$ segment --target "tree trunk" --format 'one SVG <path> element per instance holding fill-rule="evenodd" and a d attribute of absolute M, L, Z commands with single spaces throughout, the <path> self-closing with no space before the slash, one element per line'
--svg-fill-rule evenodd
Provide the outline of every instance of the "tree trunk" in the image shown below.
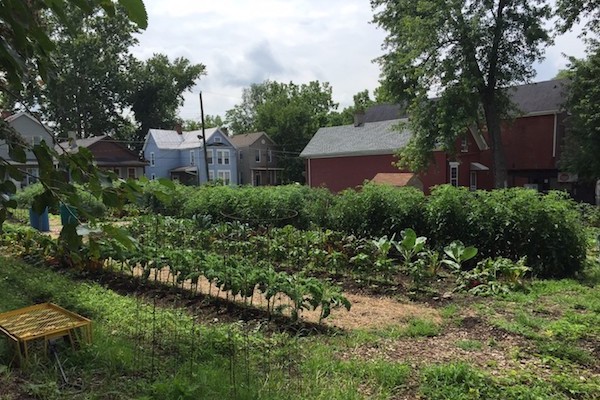
<path fill-rule="evenodd" d="M 496 103 L 494 94 L 484 96 L 483 103 L 484 112 L 487 126 L 487 130 L 490 138 L 490 145 L 492 152 L 492 158 L 493 162 L 492 171 L 494 178 L 494 188 L 503 188 L 507 187 L 507 171 L 501 134 L 501 122 Z"/>

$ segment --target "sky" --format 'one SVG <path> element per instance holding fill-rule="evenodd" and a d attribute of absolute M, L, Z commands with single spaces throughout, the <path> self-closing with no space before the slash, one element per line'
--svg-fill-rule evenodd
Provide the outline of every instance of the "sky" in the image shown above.
<path fill-rule="evenodd" d="M 378 86 L 379 66 L 372 61 L 383 53 L 381 47 L 386 33 L 371 23 L 373 14 L 369 0 L 229 0 L 208 1 L 188 0 L 144 0 L 148 12 L 149 24 L 148 29 L 138 36 L 139 45 L 131 51 L 137 58 L 146 59 L 157 53 L 167 54 L 170 58 L 183 57 L 206 66 L 206 73 L 192 90 L 184 95 L 185 102 L 178 112 L 183 119 L 200 120 L 199 92 L 202 91 L 205 114 L 225 116 L 225 112 L 240 102 L 243 88 L 267 79 L 282 82 L 306 83 L 313 80 L 331 83 L 334 98 L 341 109 L 353 103 L 353 95 L 365 89 L 371 92 Z M 538 73 L 534 81 L 550 80 L 569 63 L 564 55 L 584 57 L 586 45 L 578 38 L 579 28 L 572 32 L 557 38 L 554 45 L 546 50 L 546 59 L 535 67 Z"/>

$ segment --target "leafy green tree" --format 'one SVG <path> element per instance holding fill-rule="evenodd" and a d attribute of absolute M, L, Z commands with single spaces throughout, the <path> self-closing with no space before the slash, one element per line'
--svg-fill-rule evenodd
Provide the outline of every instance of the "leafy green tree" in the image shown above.
<path fill-rule="evenodd" d="M 335 126 L 352 124 L 354 121 L 354 117 L 356 113 L 364 112 L 371 106 L 376 103 L 370 98 L 369 92 L 366 88 L 364 91 L 359 92 L 353 96 L 354 104 L 351 106 L 344 108 L 341 112 L 331 111 L 328 116 L 328 126 Z"/>
<path fill-rule="evenodd" d="M 137 150 L 141 149 L 144 138 L 150 128 L 171 129 L 178 121 L 177 110 L 183 103 L 183 93 L 191 89 L 196 83 L 200 76 L 205 74 L 205 66 L 201 64 L 192 64 L 186 58 L 177 58 L 171 62 L 167 56 L 162 54 L 157 54 L 143 62 L 133 62 L 131 78 L 132 90 L 130 100 L 131 107 L 139 127 L 132 139 Z"/>
<path fill-rule="evenodd" d="M 600 0 L 557 0 L 556 5 L 557 15 L 561 18 L 560 29 L 563 33 L 572 28 L 573 25 L 580 22 L 582 17 L 587 18 L 586 28 L 596 33 L 600 33 Z"/>
<path fill-rule="evenodd" d="M 579 174 L 581 178 L 591 180 L 600 179 L 600 49 L 600 45 L 589 51 L 587 59 L 581 60 L 572 58 L 569 71 L 570 82 L 566 107 L 569 113 L 567 120 L 567 130 L 563 152 L 561 156 L 561 166 L 566 169 Z"/>
<path fill-rule="evenodd" d="M 69 27 L 54 23 L 55 28 L 53 34 L 55 38 L 56 50 L 54 58 L 56 66 L 48 82 L 42 89 L 40 105 L 48 119 L 56 123 L 56 131 L 64 136 L 70 131 L 74 131 L 81 138 L 104 134 L 115 136 L 123 130 L 127 130 L 131 123 L 123 116 L 128 104 L 129 89 L 128 80 L 128 72 L 134 59 L 128 49 L 138 42 L 133 35 L 138 28 L 130 21 L 122 10 L 118 9 L 113 17 L 109 18 L 99 13 L 87 16 L 79 9 L 69 10 Z"/>
<path fill-rule="evenodd" d="M 299 85 L 292 83 L 280 83 L 267 80 L 263 83 L 251 85 L 243 91 L 242 102 L 226 113 L 226 121 L 234 134 L 259 131 L 264 131 L 278 144 L 280 152 L 279 163 L 284 169 L 282 176 L 282 180 L 290 182 L 303 180 L 302 173 L 304 169 L 302 160 L 297 157 L 310 140 L 319 127 L 327 125 L 329 113 L 337 107 L 332 98 L 332 90 L 329 84 L 315 81 Z"/>
<path fill-rule="evenodd" d="M 221 117 L 217 115 L 215 116 L 206 114 L 204 118 L 205 129 L 219 127 L 223 127 L 224 123 Z M 183 120 L 182 123 L 182 129 L 185 131 L 191 131 L 198 130 L 202 129 L 202 122 L 198 120 Z"/>
<path fill-rule="evenodd" d="M 433 149 L 440 146 L 446 150 L 452 150 L 457 137 L 465 134 L 467 127 L 478 127 L 487 131 L 494 160 L 492 168 L 496 187 L 503 187 L 508 179 L 501 139 L 501 122 L 511 107 L 507 87 L 526 81 L 536 75 L 532 63 L 541 60 L 545 46 L 552 41 L 545 22 L 552 16 L 551 8 L 541 0 L 471 0 L 467 1 L 425 0 L 421 1 L 403 0 L 370 0 L 374 11 L 374 22 L 387 31 L 384 48 L 388 52 L 378 59 L 382 69 L 382 86 L 398 101 L 409 100 L 410 124 L 414 133 L 412 140 L 400 153 L 401 164 L 416 170 L 424 169 L 432 159 Z M 428 101 L 428 95 L 433 89 L 439 96 L 438 101 Z"/>
<path fill-rule="evenodd" d="M 126 196 L 133 200 L 136 185 L 132 182 L 121 185 L 111 185 L 111 175 L 103 173 L 93 166 L 91 153 L 86 149 L 81 149 L 77 154 L 58 154 L 51 145 L 43 143 L 33 146 L 25 140 L 1 118 L 0 123 L 0 139 L 7 145 L 11 161 L 0 157 L 0 229 L 6 218 L 8 209 L 17 206 L 10 196 L 17 190 L 11 179 L 22 180 L 23 174 L 12 162 L 24 163 L 26 159 L 26 151 L 32 151 L 36 158 L 39 166 L 39 180 L 45 191 L 35 199 L 34 208 L 39 212 L 49 205 L 56 205 L 58 201 L 63 201 L 81 209 L 82 200 L 73 183 L 86 183 L 90 192 L 108 205 L 122 204 Z M 3 98 L 15 98 L 14 89 L 21 90 L 35 73 L 41 81 L 48 81 L 54 70 L 52 58 L 56 49 L 55 37 L 47 29 L 43 16 L 55 17 L 59 24 L 70 25 L 66 12 L 73 6 L 77 7 L 87 15 L 95 14 L 100 8 L 110 16 L 115 15 L 115 5 L 112 1 L 100 0 L 81 1 L 77 0 L 56 1 L 46 0 L 27 1 L 17 0 L 1 0 L 0 7 L 0 71 L 0 86 Z M 130 19 L 143 29 L 147 26 L 147 16 L 142 0 L 119 0 Z M 61 236 L 70 248 L 75 249 L 82 240 L 71 223 L 62 228 Z M 126 241 L 126 237 L 117 228 L 104 228 L 119 239 Z M 66 181 L 65 176 L 71 176 L 71 181 Z M 93 219 L 94 215 L 84 215 Z"/>

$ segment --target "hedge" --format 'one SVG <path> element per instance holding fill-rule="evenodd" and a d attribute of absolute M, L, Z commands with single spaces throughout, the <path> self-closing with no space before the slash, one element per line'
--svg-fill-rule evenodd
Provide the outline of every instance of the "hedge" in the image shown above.
<path fill-rule="evenodd" d="M 236 220 L 256 224 L 268 224 L 278 226 L 290 224 L 303 230 L 312 226 L 342 231 L 359 236 L 376 237 L 398 235 L 400 231 L 408 227 L 425 236 L 434 247 L 441 248 L 455 240 L 478 247 L 481 257 L 504 257 L 516 260 L 524 256 L 536 275 L 543 277 L 560 277 L 571 276 L 583 267 L 586 251 L 586 244 L 578 206 L 562 192 L 550 192 L 546 196 L 530 189 L 517 188 L 489 191 L 471 191 L 446 185 L 435 187 L 427 198 L 415 188 L 396 188 L 380 185 L 366 184 L 359 190 L 347 190 L 335 195 L 324 189 L 314 189 L 297 185 L 270 187 L 248 187 L 204 186 L 196 188 L 177 188 L 170 204 L 163 204 L 159 207 L 171 214 L 186 217 L 209 215 L 214 222 Z M 291 218 L 290 210 L 298 214 Z"/>

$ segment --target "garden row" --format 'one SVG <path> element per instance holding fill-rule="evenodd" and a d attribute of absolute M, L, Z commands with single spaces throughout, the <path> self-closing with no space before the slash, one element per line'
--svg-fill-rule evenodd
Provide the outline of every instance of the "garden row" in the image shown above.
<path fill-rule="evenodd" d="M 209 216 L 212 222 L 239 220 L 253 224 L 263 223 L 278 226 L 291 224 L 300 229 L 315 226 L 364 237 L 398 236 L 403 229 L 410 228 L 427 236 L 431 245 L 439 249 L 456 239 L 477 247 L 480 259 L 500 256 L 516 260 L 526 257 L 535 275 L 542 277 L 556 277 L 571 276 L 583 268 L 586 251 L 586 240 L 581 224 L 581 215 L 576 205 L 565 193 L 557 192 L 543 195 L 532 190 L 518 188 L 490 191 L 475 191 L 447 186 L 436 187 L 428 197 L 413 188 L 398 188 L 367 184 L 360 191 L 348 190 L 334 196 L 328 190 L 294 186 L 263 188 L 204 187 L 198 188 L 177 187 L 178 193 L 162 200 L 150 194 L 145 204 L 162 213 L 190 218 L 196 216 Z"/>
<path fill-rule="evenodd" d="M 439 250 L 456 239 L 479 248 L 479 260 L 489 257 L 504 257 L 516 261 L 525 256 L 535 275 L 542 277 L 557 277 L 572 276 L 583 268 L 586 256 L 586 239 L 583 231 L 581 214 L 577 206 L 565 193 L 557 192 L 543 195 L 532 190 L 518 188 L 490 191 L 469 191 L 465 188 L 442 186 L 435 188 L 429 197 L 412 188 L 398 188 L 368 184 L 359 191 L 348 190 L 336 195 L 324 189 L 314 189 L 303 186 L 257 187 L 235 187 L 215 186 L 189 187 L 177 185 L 172 190 L 154 181 L 143 185 L 143 193 L 139 204 L 127 206 L 131 215 L 149 212 L 194 219 L 207 226 L 213 223 L 239 221 L 255 226 L 272 226 L 281 227 L 290 224 L 299 229 L 315 227 L 342 232 L 360 237 L 398 237 L 401 231 L 408 228 L 427 236 L 432 247 Z M 25 206 L 31 196 L 25 191 L 18 200 Z M 90 200 L 90 209 L 98 205 Z"/>

